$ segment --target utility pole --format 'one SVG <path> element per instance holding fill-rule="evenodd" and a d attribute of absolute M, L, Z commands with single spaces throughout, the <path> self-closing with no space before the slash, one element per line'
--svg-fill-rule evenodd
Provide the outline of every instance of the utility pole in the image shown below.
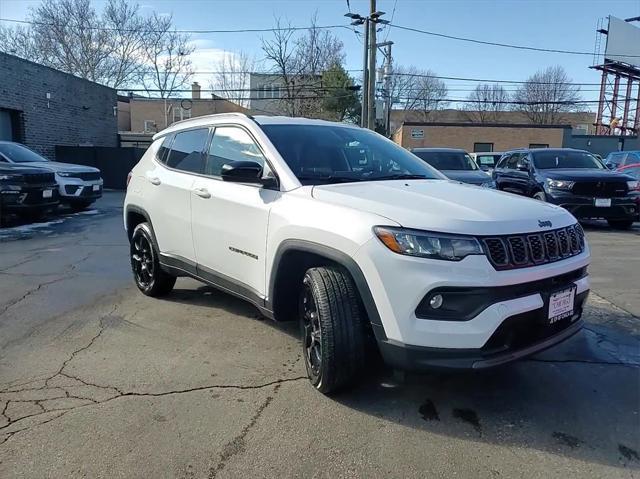
<path fill-rule="evenodd" d="M 351 25 L 355 26 L 364 25 L 364 41 L 362 99 L 361 126 L 371 129 L 375 129 L 375 89 L 376 75 L 375 71 L 376 61 L 376 28 L 377 23 L 386 24 L 390 22 L 379 18 L 385 13 L 375 10 L 376 4 L 376 0 L 370 0 L 371 14 L 366 17 L 350 12 L 344 15 L 352 20 Z"/>
<path fill-rule="evenodd" d="M 370 22 L 368 17 L 364 19 L 364 43 L 363 70 L 362 91 L 361 116 L 361 127 L 368 128 L 368 102 L 369 80 L 368 55 L 369 41 L 369 28 Z"/>
<path fill-rule="evenodd" d="M 367 116 L 367 129 L 375 130 L 376 112 L 375 98 L 376 84 L 376 35 L 377 23 L 374 21 L 368 21 L 370 33 L 369 34 L 369 72 L 368 77 L 367 100 L 368 107 Z M 376 12 L 376 0 L 370 0 L 370 17 L 373 19 Z"/>

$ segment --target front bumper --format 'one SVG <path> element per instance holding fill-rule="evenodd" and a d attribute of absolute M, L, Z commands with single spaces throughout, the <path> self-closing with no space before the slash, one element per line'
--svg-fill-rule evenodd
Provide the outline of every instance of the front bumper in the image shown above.
<path fill-rule="evenodd" d="M 379 340 L 378 345 L 383 358 L 388 365 L 400 369 L 414 371 L 433 369 L 484 369 L 508 363 L 535 354 L 560 343 L 576 334 L 582 328 L 583 322 L 581 318 L 583 306 L 589 291 L 585 291 L 576 300 L 576 311 L 572 317 L 561 321 L 553 327 L 544 325 L 544 308 L 507 318 L 495 332 L 484 347 L 476 349 L 441 349 L 407 345 L 390 340 Z"/>
<path fill-rule="evenodd" d="M 78 178 L 68 177 L 61 177 L 63 178 L 58 178 L 60 199 L 66 203 L 79 202 L 94 201 L 100 198 L 103 192 L 103 180 L 97 180 L 85 181 Z"/>
<path fill-rule="evenodd" d="M 583 253 L 557 262 L 526 268 L 502 271 L 495 271 L 485 256 L 470 256 L 459 262 L 432 260 L 399 255 L 390 251 L 374 238 L 360 248 L 355 257 L 365 276 L 380 317 L 380 324 L 372 324 L 383 358 L 390 364 L 403 369 L 422 369 L 428 367 L 477 368 L 501 364 L 536 352 L 565 339 L 579 329 L 580 319 L 589 288 L 589 279 L 585 269 L 589 262 L 589 250 L 587 245 Z M 484 305 L 468 317 L 440 318 L 426 316 L 419 311 L 420 303 L 434 290 L 460 289 L 461 288 L 499 290 L 494 302 Z M 574 316 L 550 325 L 544 325 L 550 293 L 574 285 L 576 290 Z M 512 287 L 513 295 L 505 296 L 504 291 Z"/>
<path fill-rule="evenodd" d="M 59 204 L 59 195 L 56 185 L 46 185 L 42 186 L 13 186 L 0 189 L 0 206 L 5 213 L 18 213 L 53 207 Z M 50 191 L 50 197 L 45 197 L 45 191 Z"/>
<path fill-rule="evenodd" d="M 547 201 L 567 209 L 574 216 L 581 219 L 592 218 L 597 218 L 626 220 L 630 219 L 637 220 L 640 214 L 638 200 L 638 196 L 631 195 L 624 197 L 611 197 L 611 207 L 601 207 L 595 206 L 595 197 L 578 196 L 568 192 L 553 190 L 547 190 Z"/>

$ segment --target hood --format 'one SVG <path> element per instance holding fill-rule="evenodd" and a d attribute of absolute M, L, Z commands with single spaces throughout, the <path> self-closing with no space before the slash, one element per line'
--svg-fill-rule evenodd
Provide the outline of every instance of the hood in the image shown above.
<path fill-rule="evenodd" d="M 628 178 L 622 173 L 609 170 L 591 169 L 581 168 L 583 169 L 559 169 L 537 170 L 537 172 L 541 177 L 560 180 L 577 181 L 628 181 Z"/>
<path fill-rule="evenodd" d="M 452 180 L 478 185 L 491 181 L 491 177 L 483 171 L 479 170 L 441 170 L 441 172 L 450 179 Z"/>
<path fill-rule="evenodd" d="M 566 210 L 551 204 L 494 190 L 443 180 L 394 180 L 389 181 L 350 183 L 318 186 L 313 187 L 312 196 L 319 200 L 376 214 L 408 228 L 473 235 L 513 234 L 540 231 L 546 229 L 539 226 L 539 221 L 551 222 L 551 229 L 572 225 L 577 221 Z M 381 224 L 385 224 L 382 217 Z"/>
<path fill-rule="evenodd" d="M 49 170 L 37 167 L 30 167 L 11 164 L 0 164 L 0 174 L 4 173 L 17 174 L 36 174 L 51 173 L 51 171 Z"/>
<path fill-rule="evenodd" d="M 20 165 L 20 167 L 30 168 L 34 167 L 46 169 L 50 171 L 57 172 L 65 171 L 72 172 L 82 173 L 93 172 L 99 172 L 100 170 L 96 168 L 82 165 L 73 164 L 50 161 L 45 161 L 41 162 L 31 162 L 22 164 L 14 163 L 14 165 Z"/>

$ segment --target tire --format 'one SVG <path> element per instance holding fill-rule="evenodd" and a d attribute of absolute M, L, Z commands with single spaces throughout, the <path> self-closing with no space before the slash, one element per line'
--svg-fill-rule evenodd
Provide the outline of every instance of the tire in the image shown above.
<path fill-rule="evenodd" d="M 532 197 L 534 199 L 545 202 L 547 201 L 546 195 L 543 191 L 539 191 L 535 193 L 534 194 Z"/>
<path fill-rule="evenodd" d="M 366 340 L 365 330 L 366 318 L 355 286 L 349 274 L 340 267 L 329 266 L 309 269 L 304 276 L 299 302 L 300 325 L 302 336 L 302 348 L 308 375 L 313 386 L 323 394 L 333 393 L 353 382 L 360 371 L 364 369 Z"/>
<path fill-rule="evenodd" d="M 627 230 L 631 228 L 634 222 L 634 220 L 607 220 L 608 223 L 610 227 L 617 229 Z"/>
<path fill-rule="evenodd" d="M 153 297 L 160 297 L 169 294 L 175 285 L 176 277 L 165 272 L 160 265 L 158 252 L 154 244 L 153 237 L 149 223 L 142 223 L 137 225 L 133 232 L 130 244 L 130 258 L 133 275 L 137 287 L 143 294 Z"/>

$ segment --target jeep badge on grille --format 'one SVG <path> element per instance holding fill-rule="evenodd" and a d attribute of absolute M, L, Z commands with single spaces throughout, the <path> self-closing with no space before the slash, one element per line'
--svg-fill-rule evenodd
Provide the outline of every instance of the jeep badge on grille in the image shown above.
<path fill-rule="evenodd" d="M 552 227 L 552 222 L 548 220 L 542 221 L 543 220 L 538 220 L 538 224 L 540 228 L 545 227 Z"/>

